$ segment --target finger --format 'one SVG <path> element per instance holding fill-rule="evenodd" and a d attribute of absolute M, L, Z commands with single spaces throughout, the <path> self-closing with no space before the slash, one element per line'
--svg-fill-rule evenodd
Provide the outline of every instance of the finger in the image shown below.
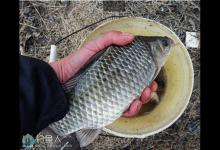
<path fill-rule="evenodd" d="M 53 66 L 59 66 L 61 69 L 58 70 L 62 70 L 60 77 L 62 81 L 66 81 L 76 73 L 78 72 L 80 68 L 87 63 L 89 59 L 99 51 L 111 45 L 111 44 L 120 45 L 120 46 L 125 45 L 129 43 L 133 40 L 134 36 L 132 34 L 119 32 L 120 31 L 112 31 L 104 34 L 99 38 L 95 40 L 91 41 L 82 48 L 78 50 L 66 57 L 54 63 Z"/>
<path fill-rule="evenodd" d="M 138 114 L 141 108 L 142 104 L 142 102 L 138 99 L 137 99 L 133 101 L 129 108 L 126 112 L 124 112 L 122 116 L 125 117 L 130 117 L 134 116 Z"/>
<path fill-rule="evenodd" d="M 150 99 L 152 91 L 149 87 L 146 87 L 143 91 L 141 95 L 140 100 L 143 104 L 145 104 L 150 101 Z"/>
<path fill-rule="evenodd" d="M 101 37 L 86 44 L 83 48 L 84 50 L 92 52 L 92 53 L 96 53 L 101 50 L 107 47 L 108 46 L 113 44 L 121 46 L 128 44 L 133 40 L 134 36 L 132 34 L 128 33 L 121 32 L 117 31 L 112 31 L 110 32 L 104 33 Z"/>
<path fill-rule="evenodd" d="M 158 89 L 158 85 L 156 81 L 153 81 L 150 86 L 151 91 L 154 92 Z"/>

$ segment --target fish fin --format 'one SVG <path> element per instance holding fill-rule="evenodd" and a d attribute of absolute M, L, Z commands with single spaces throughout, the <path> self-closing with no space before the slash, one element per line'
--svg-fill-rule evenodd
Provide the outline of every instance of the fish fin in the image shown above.
<path fill-rule="evenodd" d="M 101 129 L 82 129 L 84 130 L 80 130 L 76 132 L 76 137 L 79 143 L 80 143 L 80 147 L 85 147 L 92 143 L 98 136 L 101 132 Z"/>
<path fill-rule="evenodd" d="M 65 92 L 68 93 L 72 92 L 74 89 L 76 85 L 78 80 L 85 74 L 85 70 L 80 70 L 78 73 L 68 80 L 62 84 L 62 86 Z"/>
<path fill-rule="evenodd" d="M 154 81 L 159 74 L 161 70 L 161 68 L 157 66 L 157 68 L 153 76 L 152 82 L 153 81 Z"/>
<path fill-rule="evenodd" d="M 74 77 L 70 79 L 66 82 L 62 84 L 63 90 L 64 88 L 65 93 L 69 93 L 74 90 L 74 86 L 75 87 L 77 82 L 76 82 L 78 78 Z"/>

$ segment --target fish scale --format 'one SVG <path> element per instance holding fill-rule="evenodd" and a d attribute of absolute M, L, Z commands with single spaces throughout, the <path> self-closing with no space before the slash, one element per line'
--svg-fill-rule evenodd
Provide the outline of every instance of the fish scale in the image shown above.
<path fill-rule="evenodd" d="M 151 47 L 145 37 L 140 36 L 136 36 L 132 43 L 125 46 L 118 46 L 114 45 L 110 46 L 85 70 L 77 80 L 72 91 L 72 95 L 70 99 L 70 104 L 69 111 L 64 118 L 50 125 L 53 130 L 60 135 L 66 135 L 77 131 L 81 129 L 96 129 L 101 128 L 111 123 L 121 116 L 121 115 L 129 106 L 132 101 L 139 96 L 144 88 L 149 85 L 154 78 L 158 68 L 152 53 Z M 67 84 L 68 86 L 72 84 Z"/>

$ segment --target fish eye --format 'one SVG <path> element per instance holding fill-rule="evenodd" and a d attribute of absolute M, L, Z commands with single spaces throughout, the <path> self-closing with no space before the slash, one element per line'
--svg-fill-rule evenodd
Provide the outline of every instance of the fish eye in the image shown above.
<path fill-rule="evenodd" d="M 169 46 L 169 44 L 167 40 L 165 39 L 163 39 L 162 42 L 163 46 L 165 46 L 165 47 Z"/>

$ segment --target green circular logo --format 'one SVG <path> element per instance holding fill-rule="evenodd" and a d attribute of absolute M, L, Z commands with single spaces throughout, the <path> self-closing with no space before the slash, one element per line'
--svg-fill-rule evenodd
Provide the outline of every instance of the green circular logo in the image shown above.
<path fill-rule="evenodd" d="M 26 148 L 29 147 L 33 147 L 34 143 L 35 145 L 35 139 L 29 134 L 25 134 L 27 135 L 23 136 L 22 141 L 23 146 L 22 144 L 22 146 Z"/>

